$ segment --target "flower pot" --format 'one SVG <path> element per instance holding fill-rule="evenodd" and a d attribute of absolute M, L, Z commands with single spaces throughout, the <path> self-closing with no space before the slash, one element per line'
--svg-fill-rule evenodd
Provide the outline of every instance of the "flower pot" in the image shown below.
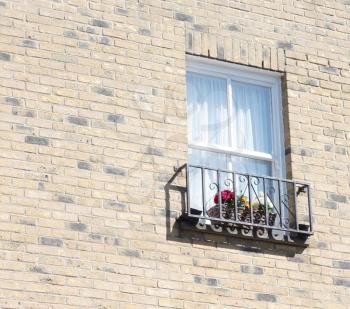
<path fill-rule="evenodd" d="M 265 211 L 263 207 L 253 210 L 253 220 L 251 220 L 251 210 L 247 207 L 237 207 L 237 218 L 235 218 L 235 209 L 230 205 L 225 203 L 220 206 L 222 206 L 222 219 L 231 220 L 238 222 L 246 223 L 250 223 L 259 224 L 273 226 L 275 222 L 276 217 L 276 213 L 269 213 L 268 218 L 268 225 L 265 217 Z M 228 226 L 232 226 L 233 223 L 224 222 L 219 220 L 214 220 L 211 218 L 220 218 L 219 204 L 209 209 L 207 213 L 211 220 L 216 224 Z"/>

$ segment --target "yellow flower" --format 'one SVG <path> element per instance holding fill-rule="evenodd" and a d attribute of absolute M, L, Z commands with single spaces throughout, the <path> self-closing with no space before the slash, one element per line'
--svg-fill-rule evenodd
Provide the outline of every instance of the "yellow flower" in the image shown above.
<path fill-rule="evenodd" d="M 240 205 L 245 207 L 249 208 L 249 204 L 248 200 L 246 196 L 240 196 Z"/>

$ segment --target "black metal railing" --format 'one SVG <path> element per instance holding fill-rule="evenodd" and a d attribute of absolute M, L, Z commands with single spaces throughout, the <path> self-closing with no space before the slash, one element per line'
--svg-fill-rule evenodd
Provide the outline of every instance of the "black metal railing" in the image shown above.
<path fill-rule="evenodd" d="M 187 165 L 186 169 L 187 191 L 187 204 L 185 216 L 195 218 L 204 224 L 216 226 L 254 230 L 264 230 L 268 231 L 275 230 L 293 233 L 305 238 L 313 233 L 310 188 L 309 184 L 302 181 L 283 179 L 272 177 L 249 174 L 194 165 Z"/>

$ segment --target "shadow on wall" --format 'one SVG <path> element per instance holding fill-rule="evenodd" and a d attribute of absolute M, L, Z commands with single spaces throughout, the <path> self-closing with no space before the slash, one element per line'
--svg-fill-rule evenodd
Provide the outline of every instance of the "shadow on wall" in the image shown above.
<path fill-rule="evenodd" d="M 260 240 L 250 237 L 240 237 L 229 235 L 226 233 L 213 233 L 206 230 L 202 231 L 195 228 L 195 222 L 186 220 L 184 220 L 186 211 L 187 203 L 186 195 L 187 191 L 186 186 L 177 185 L 177 178 L 183 178 L 186 173 L 186 164 L 177 169 L 174 175 L 169 180 L 164 187 L 165 193 L 165 206 L 166 228 L 166 239 L 173 242 L 184 243 L 197 244 L 215 248 L 228 248 L 233 250 L 237 250 L 245 252 L 266 253 L 281 256 L 292 257 L 303 252 L 306 247 L 275 242 L 269 242 L 265 240 Z M 180 195 L 181 203 L 181 215 L 171 207 L 171 195 L 173 194 Z"/>

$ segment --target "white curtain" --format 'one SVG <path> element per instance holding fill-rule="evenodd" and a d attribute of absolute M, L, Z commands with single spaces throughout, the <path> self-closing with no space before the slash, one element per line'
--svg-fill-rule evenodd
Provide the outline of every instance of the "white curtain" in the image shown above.
<path fill-rule="evenodd" d="M 209 144 L 226 145 L 228 141 L 228 124 L 227 119 L 228 115 L 227 102 L 227 83 L 226 79 L 212 77 L 200 74 L 188 73 L 187 76 L 187 97 L 188 107 L 189 129 L 189 139 L 190 143 L 202 143 Z"/>
<path fill-rule="evenodd" d="M 222 78 L 218 78 L 195 73 L 187 73 L 187 85 L 188 123 L 188 129 L 189 143 L 200 143 L 206 145 L 216 145 L 227 146 L 229 141 L 228 134 L 229 129 L 227 119 L 228 115 L 227 100 L 227 80 Z M 215 190 L 210 190 L 210 184 L 217 182 L 214 173 L 204 171 L 204 183 L 202 187 L 202 182 L 201 170 L 193 167 L 189 172 L 190 181 L 189 185 L 190 195 L 190 207 L 203 211 L 203 195 L 202 188 L 204 189 L 204 203 L 207 211 L 213 205 L 213 198 L 216 192 Z M 189 164 L 211 167 L 215 169 L 221 168 L 226 170 L 226 156 L 218 153 L 192 149 L 190 147 L 189 152 Z"/>
<path fill-rule="evenodd" d="M 232 117 L 233 130 L 231 140 L 229 136 L 229 119 L 227 91 L 227 79 L 189 72 L 187 78 L 188 128 L 189 144 L 200 143 L 206 145 L 219 145 L 233 148 L 239 150 L 247 150 L 272 153 L 271 94 L 269 88 L 235 81 L 231 81 L 232 93 Z M 271 163 L 262 160 L 258 160 L 237 156 L 189 148 L 189 164 L 210 167 L 216 169 L 232 170 L 244 173 L 252 173 L 260 175 L 271 175 Z M 213 199 L 216 192 L 214 185 L 210 188 L 210 183 L 217 183 L 217 173 L 206 171 L 204 177 L 204 204 L 203 202 L 201 169 L 191 168 L 189 172 L 190 180 L 189 186 L 191 207 L 203 211 L 203 203 L 207 210 L 214 205 Z M 224 179 L 232 179 L 231 175 L 222 173 L 221 177 L 222 190 L 234 188 L 224 187 Z"/>
<path fill-rule="evenodd" d="M 232 89 L 233 118 L 232 122 L 233 128 L 232 145 L 234 149 L 255 151 L 272 154 L 272 119 L 271 96 L 270 88 L 236 81 L 231 81 Z M 235 156 L 231 156 L 228 168 L 243 172 L 251 173 L 259 175 L 271 175 L 272 171 L 271 163 L 267 161 L 251 159 Z"/>
<path fill-rule="evenodd" d="M 236 81 L 231 81 L 232 89 L 233 111 L 233 147 L 237 149 L 242 149 L 270 153 L 272 149 L 272 122 L 271 97 L 270 88 Z"/>

